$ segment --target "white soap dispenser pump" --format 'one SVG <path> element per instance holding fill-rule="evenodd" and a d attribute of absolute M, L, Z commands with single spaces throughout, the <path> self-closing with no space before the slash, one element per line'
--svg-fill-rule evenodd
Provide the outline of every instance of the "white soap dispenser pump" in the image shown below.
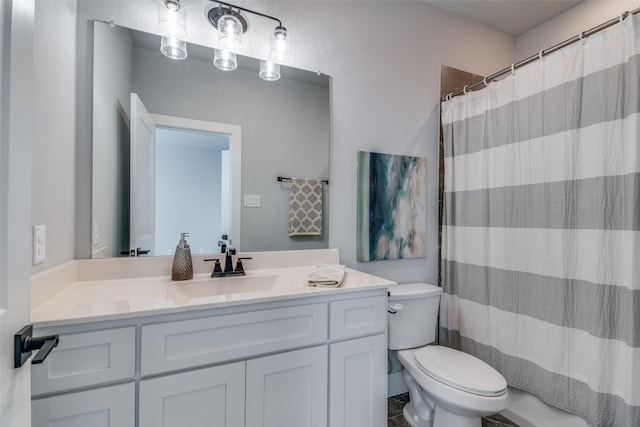
<path fill-rule="evenodd" d="M 188 280 L 193 278 L 193 266 L 190 248 L 186 241 L 186 237 L 190 235 L 187 233 L 181 233 L 181 237 L 175 252 L 173 261 L 171 279 L 174 281 Z"/>

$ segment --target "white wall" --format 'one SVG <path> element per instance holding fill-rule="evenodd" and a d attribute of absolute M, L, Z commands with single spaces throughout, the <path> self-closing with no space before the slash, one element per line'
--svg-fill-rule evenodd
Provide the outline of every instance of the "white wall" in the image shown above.
<path fill-rule="evenodd" d="M 515 43 L 511 36 L 445 12 L 419 1 L 363 2 L 252 2 L 246 4 L 253 9 L 279 17 L 291 33 L 294 56 L 291 65 L 300 68 L 321 71 L 332 76 L 331 113 L 329 246 L 341 250 L 342 263 L 401 282 L 422 280 L 435 283 L 437 275 L 437 222 L 438 142 L 440 65 L 444 64 L 482 75 L 486 75 L 513 62 L 515 54 Z M 366 150 L 428 157 L 428 246 L 426 259 L 420 259 L 363 263 L 356 263 L 356 152 Z M 121 25 L 157 33 L 156 3 L 145 1 L 103 1 L 79 2 L 79 15 L 107 21 L 112 20 Z M 212 29 L 202 16 L 207 1 L 186 1 L 189 41 L 210 46 L 215 37 Z M 266 36 L 274 27 L 272 22 L 251 16 L 251 29 L 245 38 L 245 45 L 239 53 L 255 57 L 265 56 Z"/>
<path fill-rule="evenodd" d="M 609 0 L 587 0 L 539 26 L 518 37 L 516 41 L 516 52 L 517 60 L 521 60 L 537 53 L 546 48 L 553 46 L 582 32 L 595 27 L 613 18 L 619 17 L 623 12 L 632 10 L 640 7 L 640 3 L 636 0 L 631 1 Z"/>
<path fill-rule="evenodd" d="M 32 269 L 38 271 L 61 263 L 74 258 L 75 208 L 75 186 L 76 182 L 75 167 L 75 58 L 76 0 L 44 1 L 36 0 L 34 46 L 34 91 L 35 95 L 32 158 L 32 190 L 31 194 L 32 212 L 32 224 L 46 225 L 46 261 Z"/>

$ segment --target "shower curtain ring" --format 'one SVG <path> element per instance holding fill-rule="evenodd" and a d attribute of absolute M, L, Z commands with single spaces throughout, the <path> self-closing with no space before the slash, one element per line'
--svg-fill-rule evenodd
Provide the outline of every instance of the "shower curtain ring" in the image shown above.
<path fill-rule="evenodd" d="M 468 85 L 465 85 L 463 89 L 463 92 L 465 96 L 468 92 Z"/>
<path fill-rule="evenodd" d="M 584 31 L 582 32 L 580 32 L 578 36 L 579 36 L 579 41 L 582 41 L 584 38 Z"/>
<path fill-rule="evenodd" d="M 511 75 L 514 76 L 515 76 L 515 64 L 514 62 L 511 66 Z"/>
<path fill-rule="evenodd" d="M 546 50 L 542 49 L 539 53 L 538 58 L 539 56 L 540 61 L 541 60 L 543 59 L 544 51 Z"/>
<path fill-rule="evenodd" d="M 483 80 L 483 82 L 486 88 L 488 86 L 487 79 L 486 75 Z"/>
<path fill-rule="evenodd" d="M 624 12 L 620 15 L 619 22 L 622 23 L 625 18 L 626 18 L 629 13 L 630 12 L 626 11 Z"/>

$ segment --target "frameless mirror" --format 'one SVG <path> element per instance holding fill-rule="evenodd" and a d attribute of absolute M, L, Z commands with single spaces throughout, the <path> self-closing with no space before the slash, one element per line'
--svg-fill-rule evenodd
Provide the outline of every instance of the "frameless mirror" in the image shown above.
<path fill-rule="evenodd" d="M 278 176 L 327 179 L 329 172 L 329 76 L 282 66 L 280 81 L 263 81 L 258 75 L 259 63 L 256 59 L 238 56 L 238 69 L 228 72 L 213 67 L 213 48 L 188 44 L 188 59 L 178 61 L 165 58 L 160 51 L 160 36 L 94 21 L 92 237 L 92 256 L 96 258 L 135 255 L 170 255 L 174 251 L 181 232 L 188 232 L 192 253 L 220 252 L 221 242 L 243 251 L 310 249 L 326 248 L 328 244 L 328 186 L 324 186 L 323 231 L 321 236 L 288 236 L 289 182 L 277 180 Z"/>

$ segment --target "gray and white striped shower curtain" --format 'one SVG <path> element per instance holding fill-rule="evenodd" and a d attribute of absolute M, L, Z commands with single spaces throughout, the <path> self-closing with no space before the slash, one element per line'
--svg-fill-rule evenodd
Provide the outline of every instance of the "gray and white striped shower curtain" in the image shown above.
<path fill-rule="evenodd" d="M 479 91 L 444 102 L 442 108 L 445 154 L 442 266 L 444 294 L 441 311 L 441 342 L 482 358 L 501 372 L 512 386 L 528 391 L 547 403 L 583 417 L 595 426 L 640 426 L 640 17 L 630 15 L 623 22 L 516 70 L 514 74 Z"/>

